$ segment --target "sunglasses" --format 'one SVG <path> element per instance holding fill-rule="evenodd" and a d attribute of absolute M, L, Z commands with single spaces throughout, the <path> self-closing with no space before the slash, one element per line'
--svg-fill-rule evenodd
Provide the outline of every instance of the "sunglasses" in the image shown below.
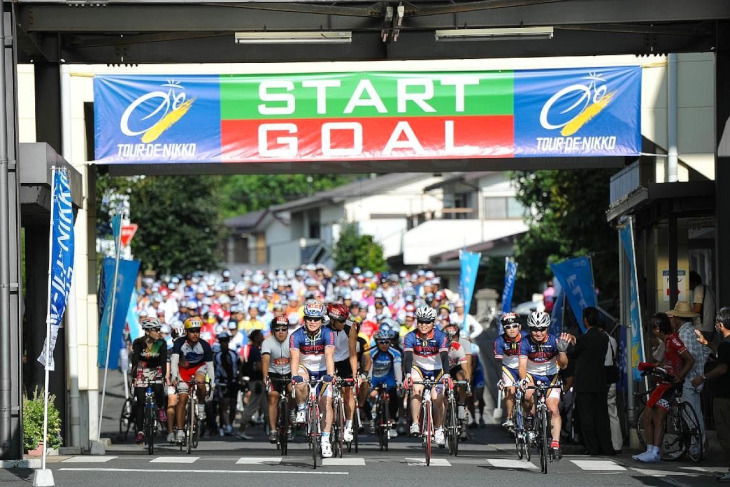
<path fill-rule="evenodd" d="M 390 340 L 378 340 L 377 343 L 380 344 L 390 344 Z"/>
<path fill-rule="evenodd" d="M 161 328 L 159 327 L 153 327 L 155 328 L 151 328 L 150 331 L 160 332 Z"/>
<path fill-rule="evenodd" d="M 286 327 L 277 327 L 279 328 L 274 328 L 273 332 L 287 332 L 288 330 L 288 328 Z"/>
<path fill-rule="evenodd" d="M 306 322 L 307 321 L 322 322 L 324 318 L 318 317 L 309 318 L 311 317 L 305 317 Z"/>
<path fill-rule="evenodd" d="M 532 331 L 539 332 L 543 332 L 548 330 L 548 327 L 533 327 L 529 330 Z"/>
<path fill-rule="evenodd" d="M 199 334 L 201 333 L 201 329 L 199 328 L 195 329 L 189 329 L 188 328 L 187 333 L 191 334 Z"/>
<path fill-rule="evenodd" d="M 504 324 L 503 329 L 507 330 L 510 329 L 515 329 L 519 327 L 519 325 L 515 324 L 511 324 L 513 325 L 505 325 Z"/>

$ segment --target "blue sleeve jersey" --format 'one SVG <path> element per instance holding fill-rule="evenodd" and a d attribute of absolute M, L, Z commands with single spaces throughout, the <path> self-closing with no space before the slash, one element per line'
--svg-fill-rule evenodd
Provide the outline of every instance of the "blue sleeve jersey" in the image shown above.
<path fill-rule="evenodd" d="M 440 352 L 448 352 L 449 347 L 446 335 L 440 331 L 435 329 L 424 339 L 419 337 L 417 331 L 415 330 L 407 334 L 404 341 L 404 352 L 413 351 L 413 365 L 425 371 L 442 370 L 442 364 L 440 356 Z"/>
<path fill-rule="evenodd" d="M 386 384 L 388 388 L 396 386 L 395 371 L 397 366 L 399 369 L 402 365 L 402 355 L 398 350 L 391 347 L 384 352 L 376 348 L 371 350 L 372 366 L 372 384 L 373 388 L 377 387 L 382 384 Z"/>
<path fill-rule="evenodd" d="M 503 366 L 513 369 L 517 368 L 519 364 L 519 358 L 521 346 L 521 341 L 528 335 L 527 332 L 522 331 L 515 342 L 504 334 L 498 336 L 494 343 L 494 353 L 495 359 L 501 359 Z"/>
<path fill-rule="evenodd" d="M 213 353 L 209 344 L 205 340 L 200 340 L 194 344 L 189 343 L 185 337 L 180 337 L 174 341 L 171 354 L 179 354 L 179 367 L 187 369 L 204 365 L 207 362 L 213 362 Z"/>
<path fill-rule="evenodd" d="M 314 336 L 310 336 L 303 326 L 290 335 L 290 350 L 298 350 L 300 354 L 299 364 L 312 372 L 319 372 L 326 371 L 325 354 L 325 348 L 335 347 L 335 339 L 334 335 L 330 329 L 322 326 Z"/>
<path fill-rule="evenodd" d="M 527 373 L 533 375 L 550 376 L 558 373 L 559 369 L 557 362 L 558 353 L 557 344 L 557 337 L 554 335 L 548 335 L 547 339 L 543 342 L 539 343 L 534 341 L 531 336 L 524 337 L 520 343 L 520 357 L 527 357 Z"/>

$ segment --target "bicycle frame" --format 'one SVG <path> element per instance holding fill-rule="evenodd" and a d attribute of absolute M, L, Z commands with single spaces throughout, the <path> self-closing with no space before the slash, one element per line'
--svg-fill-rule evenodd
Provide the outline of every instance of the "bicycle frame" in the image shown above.
<path fill-rule="evenodd" d="M 412 385 L 423 385 L 424 387 L 422 394 L 421 405 L 421 412 L 419 420 L 421 427 L 421 435 L 425 449 L 426 459 L 426 465 L 429 467 L 432 453 L 432 443 L 435 430 L 433 422 L 433 411 L 431 393 L 433 387 L 441 383 L 440 381 L 435 381 L 431 379 L 424 379 L 421 381 L 413 381 Z"/>
<path fill-rule="evenodd" d="M 546 400 L 550 390 L 556 388 L 561 388 L 562 385 L 559 380 L 556 384 L 550 385 L 545 385 L 539 381 L 533 385 L 526 386 L 524 390 L 535 390 L 535 419 L 534 428 L 540 441 L 539 447 L 542 473 L 546 474 L 548 461 L 552 462 L 554 459 L 552 450 L 547 447 L 548 435 L 551 431 L 551 428 Z"/>

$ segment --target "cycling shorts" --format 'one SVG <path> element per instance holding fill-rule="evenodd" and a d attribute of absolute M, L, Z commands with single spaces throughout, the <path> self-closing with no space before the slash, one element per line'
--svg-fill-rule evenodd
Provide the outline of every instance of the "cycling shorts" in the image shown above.
<path fill-rule="evenodd" d="M 682 383 L 672 384 L 660 381 L 650 396 L 646 404 L 647 408 L 657 407 L 667 412 L 669 412 L 672 399 L 676 392 L 681 392 Z"/>
<path fill-rule="evenodd" d="M 411 372 L 412 379 L 417 382 L 425 379 L 429 379 L 437 381 L 442 377 L 443 373 L 442 369 L 428 370 L 421 369 L 420 367 L 414 365 Z M 443 384 L 438 384 L 433 387 L 433 390 L 439 394 L 443 393 Z"/>
<path fill-rule="evenodd" d="M 456 375 L 457 373 L 462 371 L 463 369 L 461 364 L 459 364 L 451 368 L 450 369 L 449 373 L 454 381 L 455 379 L 456 381 Z"/>
<path fill-rule="evenodd" d="M 350 363 L 349 359 L 339 361 L 335 363 L 335 372 L 337 376 L 344 379 L 348 379 L 353 376 L 353 372 Z M 352 387 L 348 384 L 343 384 L 342 388 L 343 387 Z"/>
<path fill-rule="evenodd" d="M 307 380 L 307 376 L 311 379 L 318 380 L 327 374 L 326 370 L 320 371 L 310 371 L 300 364 L 299 369 L 300 375 L 304 375 L 305 381 Z M 328 383 L 323 389 L 323 384 L 319 383 L 316 387 L 316 392 L 318 396 L 330 397 L 332 394 L 332 389 Z M 302 374 L 303 371 L 306 374 Z"/>
<path fill-rule="evenodd" d="M 290 383 L 291 381 L 291 374 L 285 374 L 269 373 L 269 377 L 271 381 L 271 391 L 279 393 L 284 393 L 287 389 L 287 382 Z"/>
<path fill-rule="evenodd" d="M 203 364 L 189 368 L 179 368 L 180 381 L 177 386 L 178 392 L 180 394 L 188 394 L 188 382 L 190 382 L 195 375 L 200 374 L 205 375 L 206 371 L 206 365 L 204 362 Z"/>
<path fill-rule="evenodd" d="M 559 374 L 554 374 L 546 376 L 542 375 L 532 374 L 527 373 L 527 377 L 533 385 L 537 383 L 537 382 L 541 382 L 552 386 L 558 383 L 559 378 Z M 548 390 L 546 395 L 546 399 L 554 398 L 559 399 L 561 392 L 561 387 L 555 387 Z"/>
<path fill-rule="evenodd" d="M 237 398 L 238 388 L 238 384 L 234 381 L 229 381 L 225 380 L 217 383 L 215 390 L 215 394 L 217 399 L 225 399 L 223 398 L 235 399 Z"/>
<path fill-rule="evenodd" d="M 504 387 L 512 387 L 516 385 L 519 380 L 518 368 L 512 368 L 502 365 L 502 380 Z"/>

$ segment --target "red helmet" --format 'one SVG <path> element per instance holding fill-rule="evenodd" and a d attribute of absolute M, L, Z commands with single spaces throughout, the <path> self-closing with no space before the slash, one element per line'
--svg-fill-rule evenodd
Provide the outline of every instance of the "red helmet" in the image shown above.
<path fill-rule="evenodd" d="M 349 315 L 349 311 L 346 305 L 339 303 L 328 303 L 327 306 L 327 312 L 330 318 L 339 321 L 345 321 Z"/>

